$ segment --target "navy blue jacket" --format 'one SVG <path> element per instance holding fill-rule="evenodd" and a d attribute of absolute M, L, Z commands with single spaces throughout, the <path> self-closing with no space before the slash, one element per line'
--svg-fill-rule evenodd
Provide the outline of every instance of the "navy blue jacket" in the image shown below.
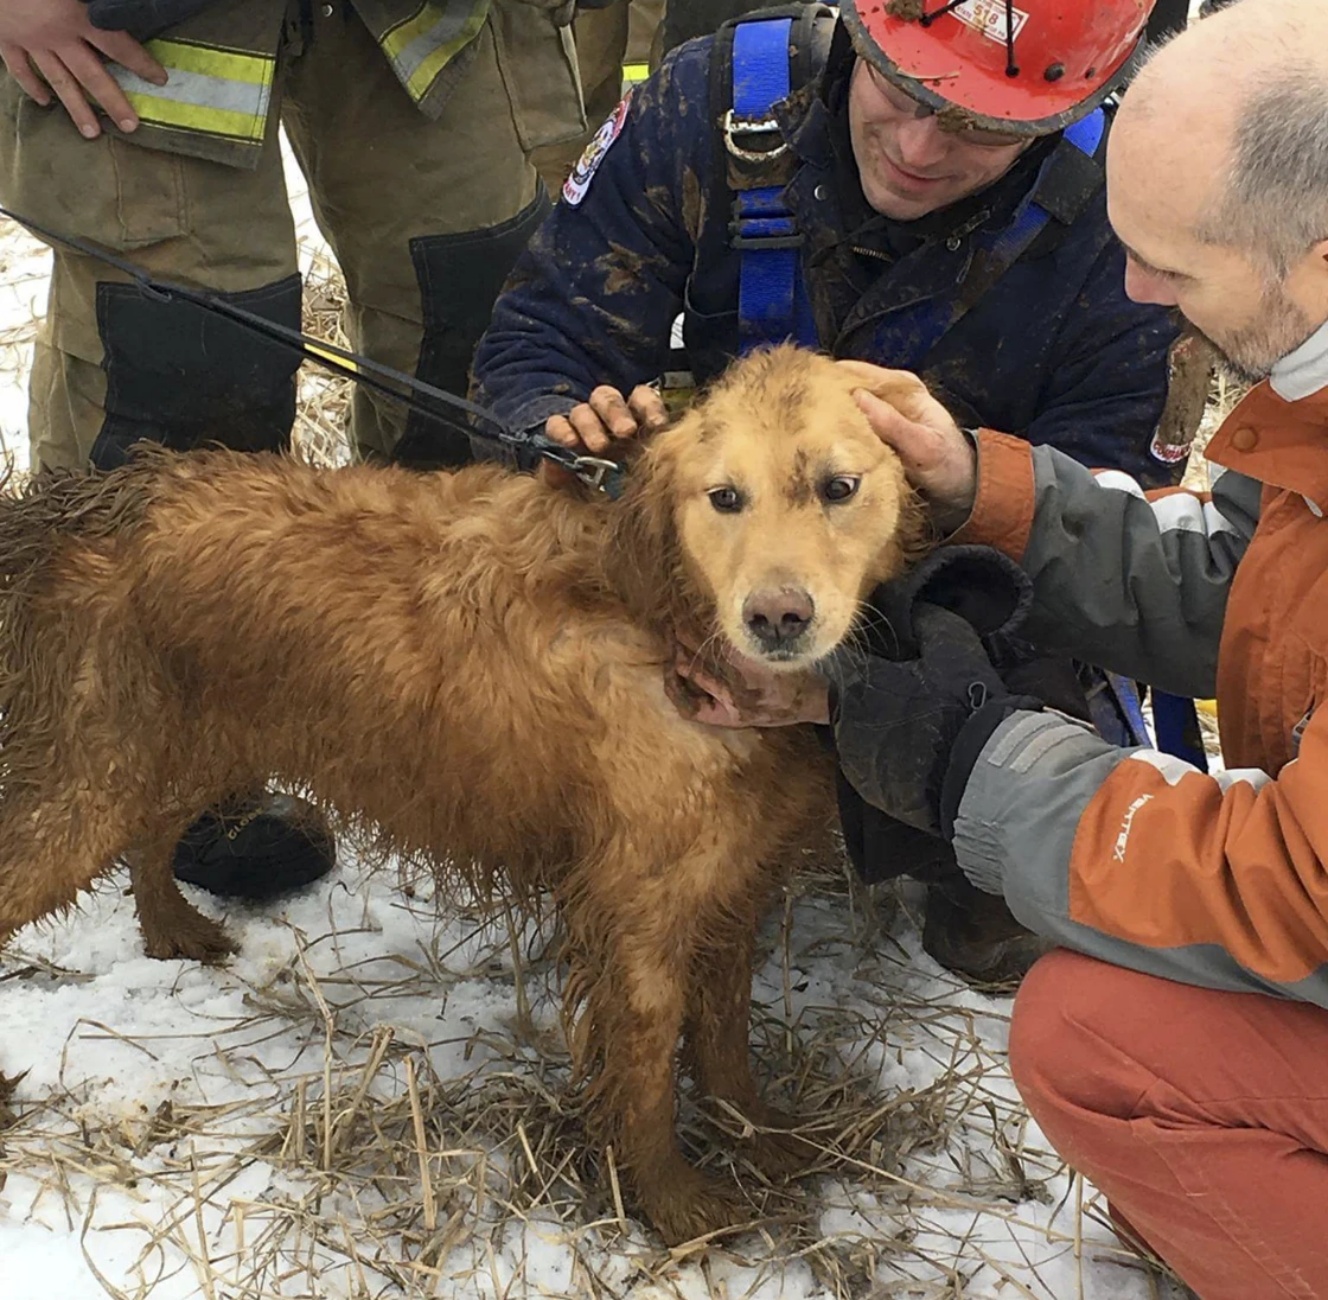
<path fill-rule="evenodd" d="M 668 358 L 671 323 L 683 311 L 690 366 L 699 383 L 714 376 L 738 353 L 737 298 L 739 255 L 729 245 L 730 198 L 715 121 L 728 104 L 712 104 L 711 61 L 731 48 L 720 36 L 686 43 L 633 95 L 621 133 L 607 150 L 579 205 L 558 204 L 516 265 L 475 357 L 475 395 L 514 427 L 533 428 L 584 399 L 600 383 L 625 391 L 659 376 Z M 1091 466 L 1121 468 L 1150 486 L 1171 482 L 1174 470 L 1149 450 L 1165 399 L 1168 349 L 1177 332 L 1169 312 L 1129 302 L 1124 292 L 1124 258 L 1107 222 L 1104 190 L 1100 186 L 1070 224 L 1055 221 L 930 351 L 920 371 L 963 423 L 981 424 L 1055 446 Z M 901 333 L 902 310 L 921 299 L 954 300 L 974 255 L 974 237 L 1005 228 L 1057 141 L 1041 142 L 988 190 L 913 223 L 890 222 L 867 207 L 849 149 L 845 98 L 853 56 L 839 30 L 828 53 L 807 70 L 775 115 L 798 161 L 786 194 L 806 239 L 801 258 L 822 348 L 831 355 L 893 365 L 910 354 L 910 340 Z"/>

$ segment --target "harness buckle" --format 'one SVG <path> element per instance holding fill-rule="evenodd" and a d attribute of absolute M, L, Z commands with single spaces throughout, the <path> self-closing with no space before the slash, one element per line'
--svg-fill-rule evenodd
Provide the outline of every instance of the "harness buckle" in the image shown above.
<path fill-rule="evenodd" d="M 734 109 L 728 109 L 721 120 L 721 128 L 726 149 L 734 157 L 748 163 L 761 163 L 788 153 L 790 146 L 784 139 L 775 148 L 760 150 L 746 149 L 736 142 L 739 137 L 766 135 L 780 132 L 779 122 L 772 116 L 755 119 L 736 117 Z"/>
<path fill-rule="evenodd" d="M 729 247 L 738 250 L 751 250 L 766 251 L 796 249 L 803 247 L 805 240 L 801 233 L 776 234 L 744 234 L 744 224 L 740 222 L 732 222 L 729 228 L 730 236 Z"/>

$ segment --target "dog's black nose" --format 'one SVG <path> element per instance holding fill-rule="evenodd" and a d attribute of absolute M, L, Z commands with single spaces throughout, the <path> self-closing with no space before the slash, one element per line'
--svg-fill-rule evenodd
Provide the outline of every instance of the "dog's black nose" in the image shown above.
<path fill-rule="evenodd" d="M 755 592 L 748 596 L 743 607 L 743 618 L 748 628 L 766 650 L 775 649 L 794 641 L 806 628 L 813 618 L 815 610 L 814 602 L 808 593 L 800 589 L 782 588 L 777 590 Z"/>

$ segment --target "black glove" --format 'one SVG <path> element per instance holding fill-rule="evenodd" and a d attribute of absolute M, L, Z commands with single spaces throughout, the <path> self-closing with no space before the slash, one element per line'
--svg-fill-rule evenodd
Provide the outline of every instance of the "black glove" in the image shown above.
<path fill-rule="evenodd" d="M 918 657 L 894 662 L 848 647 L 827 661 L 832 716 L 841 771 L 867 803 L 917 829 L 951 838 L 959 802 L 980 752 L 1002 721 L 1017 709 L 1042 707 L 1036 698 L 1010 695 L 990 660 L 976 629 L 962 616 L 926 602 L 912 602 L 910 629 Z"/>
<path fill-rule="evenodd" d="M 998 671 L 1004 672 L 1033 657 L 1036 653 L 1021 633 L 1033 606 L 1033 585 L 1022 569 L 1000 552 L 987 546 L 966 545 L 938 549 L 906 574 L 877 588 L 869 603 L 878 616 L 868 631 L 870 651 L 880 657 L 897 660 L 915 659 L 920 651 L 914 622 L 916 606 L 921 602 L 959 614 L 978 634 L 986 654 Z"/>
<path fill-rule="evenodd" d="M 88 0 L 88 15 L 92 26 L 102 30 L 127 32 L 141 42 L 148 40 L 165 30 L 185 21 L 212 4 L 215 0 Z"/>
<path fill-rule="evenodd" d="M 839 769 L 836 784 L 838 814 L 847 856 L 860 880 L 869 885 L 906 876 L 929 885 L 962 877 L 952 845 L 939 836 L 918 829 L 890 816 L 865 801 Z"/>

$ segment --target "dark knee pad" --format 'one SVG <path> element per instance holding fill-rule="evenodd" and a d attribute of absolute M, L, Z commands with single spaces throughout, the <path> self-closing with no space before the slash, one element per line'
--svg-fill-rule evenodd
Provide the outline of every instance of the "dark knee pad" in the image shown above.
<path fill-rule="evenodd" d="M 131 284 L 103 283 L 97 287 L 97 315 L 107 377 L 106 417 L 90 455 L 95 468 L 106 470 L 122 464 L 135 443 L 149 440 L 179 451 L 215 442 L 243 451 L 288 449 L 295 410 L 294 374 L 300 363 L 299 354 L 193 303 L 155 298 Z M 300 328 L 301 280 L 297 274 L 255 290 L 215 296 L 282 325 Z"/>
<path fill-rule="evenodd" d="M 451 235 L 419 237 L 411 241 L 411 253 L 421 294 L 424 331 L 415 377 L 447 391 L 465 397 L 475 347 L 489 324 L 495 302 L 514 263 L 552 206 L 542 186 L 534 202 L 513 217 L 495 226 Z M 392 459 L 415 469 L 459 466 L 473 459 L 469 440 L 459 432 L 412 410 Z"/>

